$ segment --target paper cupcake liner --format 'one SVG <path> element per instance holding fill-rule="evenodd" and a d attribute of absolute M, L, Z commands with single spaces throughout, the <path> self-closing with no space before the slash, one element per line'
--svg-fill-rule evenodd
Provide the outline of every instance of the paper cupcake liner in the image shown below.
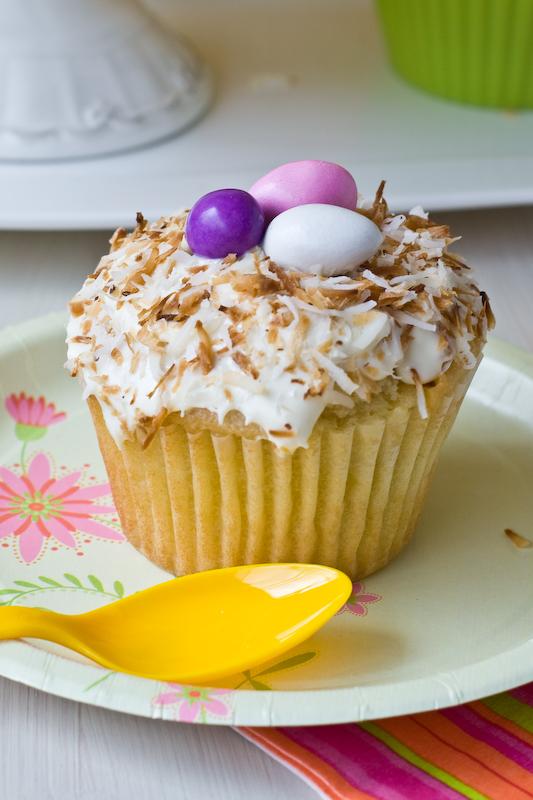
<path fill-rule="evenodd" d="M 406 80 L 432 93 L 457 101 L 485 106 L 509 108 L 533 108 L 533 3 L 529 0 L 406 0 L 377 0 L 391 60 L 394 67 Z"/>
<path fill-rule="evenodd" d="M 183 419 L 175 414 L 158 432 L 147 450 L 134 440 L 119 449 L 108 431 L 97 399 L 88 400 L 123 528 L 130 542 L 157 565 L 177 575 L 237 564 L 286 561 L 315 562 L 336 567 L 358 580 L 384 566 L 408 542 L 418 518 L 438 452 L 455 417 L 474 371 L 454 366 L 425 394 L 430 418 L 421 420 L 414 387 L 401 384 L 396 400 L 379 408 L 372 405 L 343 419 L 325 415 L 317 422 L 308 446 L 290 453 L 265 440 L 217 430 L 188 430 Z"/>

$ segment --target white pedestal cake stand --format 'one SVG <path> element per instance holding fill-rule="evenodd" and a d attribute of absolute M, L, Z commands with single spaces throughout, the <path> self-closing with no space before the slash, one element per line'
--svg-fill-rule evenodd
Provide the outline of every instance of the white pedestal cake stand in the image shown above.
<path fill-rule="evenodd" d="M 206 110 L 211 96 L 211 82 L 206 68 L 192 47 L 175 33 L 168 32 L 135 0 L 0 0 L 2 23 L 0 30 L 0 160 L 46 160 L 96 156 L 138 147 L 171 135 L 189 126 Z"/>

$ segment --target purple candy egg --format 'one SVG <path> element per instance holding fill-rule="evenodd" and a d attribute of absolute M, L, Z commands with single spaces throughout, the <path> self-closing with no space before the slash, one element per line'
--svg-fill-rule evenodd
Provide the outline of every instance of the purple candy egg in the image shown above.
<path fill-rule="evenodd" d="M 311 204 L 325 204 L 343 207 L 354 211 L 357 203 L 357 188 L 354 178 L 345 168 L 335 163 L 318 160 L 302 160 L 281 165 L 260 178 L 251 188 L 250 192 L 260 204 L 267 222 L 287 210 L 297 206 Z"/>
<path fill-rule="evenodd" d="M 188 216 L 186 228 L 186 239 L 193 253 L 209 258 L 223 258 L 231 253 L 240 255 L 259 244 L 263 235 L 265 225 L 263 213 L 257 201 L 247 191 L 229 188 L 213 191 L 201 197 L 193 206 Z"/>

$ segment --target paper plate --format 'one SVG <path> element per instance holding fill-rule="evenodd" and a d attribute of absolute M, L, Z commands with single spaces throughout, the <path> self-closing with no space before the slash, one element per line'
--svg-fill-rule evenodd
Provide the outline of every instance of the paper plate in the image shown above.
<path fill-rule="evenodd" d="M 441 458 L 425 510 L 412 544 L 388 568 L 356 585 L 348 605 L 316 635 L 279 660 L 226 680 L 223 687 L 211 689 L 161 683 L 109 672 L 62 648 L 37 640 L 0 643 L 0 674 L 53 694 L 137 715 L 201 723 L 265 726 L 334 723 L 383 717 L 452 705 L 511 688 L 533 679 L 533 547 L 525 546 L 533 534 L 533 357 L 502 343 L 492 341 Z M 0 422 L 2 499 L 0 509 L 0 602 L 4 605 L 38 606 L 71 613 L 89 610 L 164 579 L 168 576 L 139 555 L 122 537 L 89 418 L 78 385 L 61 368 L 65 356 L 63 315 L 53 315 L 4 331 L 0 339 L 0 376 L 2 395 Z M 524 538 L 508 538 L 504 529 L 510 529 Z"/>

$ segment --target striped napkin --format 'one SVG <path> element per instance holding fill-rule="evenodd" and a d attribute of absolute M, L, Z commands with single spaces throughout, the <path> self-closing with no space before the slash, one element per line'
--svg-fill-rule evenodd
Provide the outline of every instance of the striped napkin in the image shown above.
<path fill-rule="evenodd" d="M 458 707 L 370 722 L 310 727 L 264 728 L 239 728 L 240 733 L 306 780 L 321 796 L 330 800 L 450 800 L 465 797 L 479 800 L 531 800 L 533 796 L 533 682 L 517 689 Z"/>

